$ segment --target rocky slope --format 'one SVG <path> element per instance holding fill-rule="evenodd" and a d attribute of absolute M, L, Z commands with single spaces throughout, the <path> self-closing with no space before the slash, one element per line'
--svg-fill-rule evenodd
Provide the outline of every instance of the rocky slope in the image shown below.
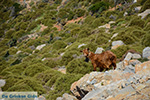
<path fill-rule="evenodd" d="M 126 56 L 124 60 L 121 62 L 117 63 L 117 67 L 116 70 L 111 70 L 103 72 L 92 72 L 83 76 L 81 79 L 75 82 L 71 85 L 70 90 L 74 96 L 72 96 L 68 94 L 64 93 L 63 97 L 58 97 L 57 100 L 78 100 L 76 99 L 83 100 L 123 100 L 121 99 L 131 100 L 135 99 L 142 100 L 149 100 L 150 98 L 150 61 L 141 62 L 136 59 L 141 57 L 140 55 L 135 53 L 133 54 L 129 52 Z M 150 56 L 150 47 L 148 47 L 143 50 L 143 57 L 145 57 L 149 58 Z"/>
<path fill-rule="evenodd" d="M 0 3 L 0 76 L 0 86 L 2 91 L 37 91 L 40 96 L 48 100 L 52 100 L 68 98 L 81 99 L 93 98 L 92 94 L 98 95 L 95 99 L 110 99 L 118 97 L 117 95 L 121 95 L 119 91 L 123 91 L 122 98 L 126 97 L 127 98 L 135 95 L 140 98 L 141 94 L 137 90 L 141 91 L 146 94 L 141 96 L 145 99 L 150 95 L 145 93 L 150 88 L 148 87 L 149 77 L 148 72 L 143 69 L 145 69 L 149 70 L 148 67 L 141 67 L 144 66 L 149 66 L 150 28 L 150 0 L 137 0 L 137 2 L 132 2 L 132 0 L 116 0 L 116 2 L 113 0 L 1 0 Z M 118 59 L 117 69 L 115 71 L 111 70 L 100 72 L 93 72 L 93 67 L 91 62 L 85 62 L 85 58 L 80 51 L 86 48 L 90 48 L 91 52 L 100 53 L 103 51 L 110 50 L 115 53 Z M 128 95 L 124 92 L 129 88 L 134 95 Z M 145 71 L 144 76 L 139 70 Z M 104 92 L 103 96 L 98 94 L 102 92 Z M 109 92 L 109 86 L 111 90 L 115 92 Z M 128 80 L 134 81 L 132 83 Z"/>

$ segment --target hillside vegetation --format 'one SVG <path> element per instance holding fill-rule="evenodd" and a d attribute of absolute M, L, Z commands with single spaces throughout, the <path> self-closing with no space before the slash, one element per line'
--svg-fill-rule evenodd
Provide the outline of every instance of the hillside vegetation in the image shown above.
<path fill-rule="evenodd" d="M 16 0 L 1 0 L 0 3 L 0 71 L 0 78 L 6 80 L 6 85 L 1 89 L 4 91 L 37 91 L 39 95 L 42 95 L 48 99 L 46 100 L 54 100 L 58 97 L 65 93 L 70 93 L 70 87 L 72 83 L 80 79 L 84 75 L 93 71 L 93 68 L 91 62 L 85 62 L 85 59 L 80 51 L 86 48 L 90 48 L 91 52 L 95 52 L 98 47 L 102 47 L 105 50 L 110 50 L 116 54 L 118 59 L 122 57 L 125 52 L 130 49 L 133 49 L 141 54 L 144 47 L 150 46 L 150 14 L 142 19 L 138 14 L 150 8 L 150 0 L 140 0 L 133 4 L 132 0 L 128 0 L 125 3 L 124 0 L 117 0 L 115 3 L 114 0 L 25 0 L 25 2 L 18 0 L 16 3 Z M 111 49 L 113 41 L 118 41 L 116 40 L 121 40 L 125 45 L 119 47 L 115 49 Z M 66 74 L 63 73 L 57 70 L 60 69 L 66 69 Z M 119 6 L 117 6 L 115 10 L 110 9 L 118 4 L 122 4 Z M 73 22 L 74 23 L 69 22 L 77 19 L 80 18 L 80 20 Z M 141 6 L 141 9 L 137 11 L 135 8 Z M 111 37 L 118 32 L 118 35 L 113 38 Z M 123 14 L 127 11 L 127 15 Z M 81 46 L 81 44 L 85 44 Z"/>

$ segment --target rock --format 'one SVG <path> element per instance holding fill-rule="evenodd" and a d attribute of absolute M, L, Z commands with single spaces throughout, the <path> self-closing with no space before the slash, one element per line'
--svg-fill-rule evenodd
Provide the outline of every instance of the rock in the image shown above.
<path fill-rule="evenodd" d="M 141 5 L 140 7 L 135 7 L 134 10 L 135 8 L 135 12 L 139 12 L 141 9 Z"/>
<path fill-rule="evenodd" d="M 124 70 L 125 71 L 131 73 L 135 73 L 135 68 L 131 65 L 127 66 L 126 66 Z"/>
<path fill-rule="evenodd" d="M 58 71 L 63 72 L 61 73 L 66 74 L 66 70 L 65 66 L 63 66 L 59 68 Z"/>
<path fill-rule="evenodd" d="M 136 90 L 130 85 L 120 90 L 115 96 L 115 100 L 122 100 L 126 98 L 126 96 L 130 94 L 131 96 L 131 94 L 135 94 L 136 92 Z"/>
<path fill-rule="evenodd" d="M 116 33 L 110 38 L 112 39 L 118 35 L 118 33 Z"/>
<path fill-rule="evenodd" d="M 0 88 L 4 86 L 6 83 L 6 81 L 2 79 L 0 79 Z"/>
<path fill-rule="evenodd" d="M 138 59 L 142 57 L 141 56 L 140 54 L 133 53 L 135 54 L 132 54 L 132 58 L 134 59 Z"/>
<path fill-rule="evenodd" d="M 99 54 L 103 52 L 105 50 L 102 48 L 98 47 L 95 52 L 95 54 Z"/>
<path fill-rule="evenodd" d="M 125 44 L 120 40 L 117 41 L 114 41 L 113 40 L 112 45 L 111 49 L 115 49 L 120 46 Z"/>
<path fill-rule="evenodd" d="M 79 48 L 86 45 L 86 44 L 83 43 L 83 44 L 78 45 L 78 49 Z"/>
<path fill-rule="evenodd" d="M 140 18 L 143 19 L 148 15 L 150 14 L 150 9 L 148 9 L 143 12 L 137 15 L 142 17 Z"/>
<path fill-rule="evenodd" d="M 127 16 L 128 14 L 126 11 L 123 15 L 123 16 Z"/>
<path fill-rule="evenodd" d="M 124 60 L 127 61 L 131 60 L 132 56 L 132 53 L 128 52 L 128 53 L 125 58 Z"/>
<path fill-rule="evenodd" d="M 122 71 L 126 68 L 125 67 L 123 62 L 119 62 L 118 64 L 117 62 L 117 66 L 115 70 L 119 70 Z"/>
<path fill-rule="evenodd" d="M 138 63 L 135 67 L 135 73 L 141 75 L 149 75 L 150 71 L 150 61 L 146 61 L 146 62 L 139 64 Z"/>
<path fill-rule="evenodd" d="M 137 1 L 138 0 L 133 0 L 133 3 L 136 3 Z"/>
<path fill-rule="evenodd" d="M 130 60 L 129 63 L 129 65 L 131 65 L 135 66 L 136 64 L 140 64 L 142 63 L 138 60 Z"/>
<path fill-rule="evenodd" d="M 46 98 L 45 97 L 41 95 L 41 96 L 38 97 L 38 100 L 46 100 Z"/>
<path fill-rule="evenodd" d="M 77 100 L 77 98 L 73 96 L 68 94 L 69 93 L 64 93 L 62 99 L 63 100 Z M 60 98 L 60 100 L 61 100 L 61 99 Z"/>
<path fill-rule="evenodd" d="M 63 38 L 60 37 L 56 37 L 53 39 L 57 40 L 61 40 Z"/>
<path fill-rule="evenodd" d="M 110 21 L 109 24 L 113 24 L 117 22 L 114 21 Z"/>
<path fill-rule="evenodd" d="M 42 61 L 45 61 L 46 59 L 47 58 L 43 58 Z"/>
<path fill-rule="evenodd" d="M 138 91 L 146 87 L 146 85 L 142 84 L 140 84 L 135 87 L 137 91 Z"/>
<path fill-rule="evenodd" d="M 35 50 L 35 46 L 33 45 L 28 47 L 31 48 L 29 49 Z"/>
<path fill-rule="evenodd" d="M 110 15 L 112 16 L 109 16 L 110 19 L 116 20 L 116 16 Z"/>
<path fill-rule="evenodd" d="M 150 57 L 150 47 L 147 47 L 143 49 L 143 53 L 142 54 L 143 58 L 147 58 Z"/>
<path fill-rule="evenodd" d="M 56 100 L 63 100 L 63 98 L 61 97 L 57 97 Z"/>
<path fill-rule="evenodd" d="M 18 50 L 16 54 L 18 54 L 22 52 L 22 51 L 19 50 L 19 52 Z"/>
<path fill-rule="evenodd" d="M 36 47 L 37 50 L 41 50 L 45 45 L 46 47 L 46 44 L 43 44 Z"/>

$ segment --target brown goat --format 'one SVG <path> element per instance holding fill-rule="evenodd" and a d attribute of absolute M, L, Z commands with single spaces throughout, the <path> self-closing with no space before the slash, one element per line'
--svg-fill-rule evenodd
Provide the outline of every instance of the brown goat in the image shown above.
<path fill-rule="evenodd" d="M 83 52 L 84 56 L 89 58 L 91 61 L 94 68 L 94 71 L 96 71 L 96 67 L 99 67 L 101 72 L 102 71 L 105 69 L 108 70 L 106 69 L 110 69 L 111 66 L 115 67 L 113 68 L 116 69 L 116 59 L 117 59 L 115 54 L 110 51 L 106 51 L 100 54 L 95 54 L 88 49 L 85 49 L 81 52 Z"/>

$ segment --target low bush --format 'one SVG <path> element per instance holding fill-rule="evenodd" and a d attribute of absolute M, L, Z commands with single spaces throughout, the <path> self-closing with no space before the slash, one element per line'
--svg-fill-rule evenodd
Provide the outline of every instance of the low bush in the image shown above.
<path fill-rule="evenodd" d="M 82 59 L 72 59 L 74 60 L 70 61 L 66 67 L 68 69 L 66 71 L 69 73 L 84 74 L 91 72 L 93 68 L 91 63 L 90 62 L 88 63 L 86 62 Z"/>
<path fill-rule="evenodd" d="M 138 26 L 142 28 L 144 27 L 145 21 L 143 20 L 139 17 L 133 17 L 130 21 L 129 26 Z"/>
<path fill-rule="evenodd" d="M 52 87 L 52 85 L 56 82 L 57 78 L 61 76 L 62 74 L 62 73 L 53 69 L 49 69 L 49 70 L 44 71 L 35 75 L 34 78 L 42 83 L 42 85 L 46 85 L 47 86 Z"/>
<path fill-rule="evenodd" d="M 54 85 L 54 90 L 50 91 L 48 96 L 47 97 L 48 100 L 54 100 L 58 97 L 63 95 L 62 94 L 66 93 L 70 93 L 70 87 L 72 83 L 76 81 L 83 76 L 80 74 L 67 74 L 65 75 L 61 75 L 56 81 Z"/>
<path fill-rule="evenodd" d="M 50 68 L 41 63 L 36 63 L 32 65 L 28 65 L 30 66 L 26 68 L 23 73 L 24 75 L 33 77 L 35 74 L 39 73 L 48 69 Z"/>
<path fill-rule="evenodd" d="M 58 40 L 54 42 L 52 47 L 54 48 L 52 49 L 58 50 L 62 48 L 64 48 L 68 45 L 66 43 L 61 40 Z"/>
<path fill-rule="evenodd" d="M 111 51 L 115 54 L 116 54 L 116 55 L 118 59 L 122 57 L 126 52 L 126 51 L 130 49 L 129 46 L 123 45 L 121 46 L 116 49 L 112 49 Z"/>
<path fill-rule="evenodd" d="M 144 3 L 140 11 L 141 12 L 145 11 L 146 9 L 150 9 L 150 1 L 148 0 L 145 2 Z"/>
<path fill-rule="evenodd" d="M 78 57 L 79 54 L 80 53 L 75 50 L 69 50 L 67 51 L 66 51 L 64 55 L 62 57 L 61 61 L 60 61 L 62 65 L 66 65 L 71 61 L 74 59 L 73 55 L 77 55 Z"/>
<path fill-rule="evenodd" d="M 150 37 L 150 30 L 149 33 L 148 31 L 142 40 L 142 45 L 146 46 L 150 46 L 150 41 L 149 43 Z"/>
<path fill-rule="evenodd" d="M 106 2 L 99 2 L 94 4 L 89 8 L 89 12 L 90 11 L 93 13 L 100 12 L 101 13 L 103 11 L 108 9 L 109 8 L 109 4 Z"/>
<path fill-rule="evenodd" d="M 35 80 L 35 79 L 30 77 L 26 77 L 22 79 L 17 82 L 11 87 L 7 90 L 10 91 L 18 91 L 22 90 L 29 91 L 37 91 L 39 95 L 42 94 L 46 93 L 46 90 L 45 90 L 40 82 Z M 21 86 L 21 85 L 26 85 L 22 87 Z M 26 86 L 28 87 L 25 87 Z"/>

